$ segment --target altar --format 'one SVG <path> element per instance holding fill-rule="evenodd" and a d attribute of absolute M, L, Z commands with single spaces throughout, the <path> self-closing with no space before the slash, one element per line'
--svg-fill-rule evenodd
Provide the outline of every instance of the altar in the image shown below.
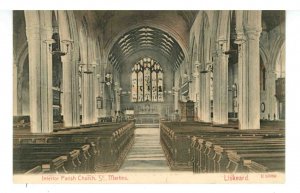
<path fill-rule="evenodd" d="M 161 119 L 169 119 L 173 111 L 172 112 L 171 106 L 172 108 L 171 104 L 167 103 L 155 102 L 143 102 L 139 103 L 134 103 L 133 106 L 134 117 L 135 119 L 137 124 L 158 124 Z"/>

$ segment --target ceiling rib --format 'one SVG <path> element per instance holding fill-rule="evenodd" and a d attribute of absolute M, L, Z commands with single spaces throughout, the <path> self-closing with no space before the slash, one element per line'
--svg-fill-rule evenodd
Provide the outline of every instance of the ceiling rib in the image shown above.
<path fill-rule="evenodd" d="M 109 54 L 109 59 L 116 69 L 120 69 L 120 64 L 124 61 L 125 58 L 138 51 L 142 49 L 149 49 L 154 50 L 161 53 L 167 57 L 173 66 L 173 69 L 177 69 L 184 59 L 184 55 L 182 50 L 178 43 L 177 43 L 175 39 L 165 32 L 156 28 L 146 26 L 144 27 L 137 28 L 126 33 L 121 37 L 119 39 L 114 45 L 111 50 Z"/>

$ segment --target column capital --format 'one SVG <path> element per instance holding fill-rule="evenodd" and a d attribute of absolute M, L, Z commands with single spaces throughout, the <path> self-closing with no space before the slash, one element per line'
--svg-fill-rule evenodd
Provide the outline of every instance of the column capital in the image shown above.
<path fill-rule="evenodd" d="M 245 34 L 242 32 L 237 32 L 237 37 L 235 41 L 234 42 L 234 43 L 239 45 L 243 44 L 246 40 Z"/>
<path fill-rule="evenodd" d="M 228 41 L 229 40 L 222 38 L 220 38 L 216 40 L 216 43 L 221 44 L 219 45 L 227 43 Z"/>
<path fill-rule="evenodd" d="M 224 50 L 222 49 L 226 46 L 224 45 L 229 41 L 226 39 L 221 38 L 216 41 L 216 42 L 219 49 Z"/>
<path fill-rule="evenodd" d="M 229 40 L 227 40 L 223 38 L 218 38 L 220 39 L 216 40 L 216 42 L 217 46 L 216 44 L 217 49 L 215 51 L 217 55 L 218 56 L 222 55 L 224 51 L 224 47 L 225 48 L 228 41 Z"/>
<path fill-rule="evenodd" d="M 259 40 L 260 34 L 262 30 L 261 31 L 261 27 L 255 27 L 249 28 L 251 27 L 246 27 L 246 34 L 248 38 L 248 39 L 253 40 Z"/>

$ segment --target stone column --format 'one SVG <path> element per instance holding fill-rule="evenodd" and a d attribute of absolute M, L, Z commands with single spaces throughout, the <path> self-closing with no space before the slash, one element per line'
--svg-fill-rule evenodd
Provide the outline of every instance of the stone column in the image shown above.
<path fill-rule="evenodd" d="M 174 93 L 174 111 L 175 113 L 177 109 L 179 111 L 178 107 L 179 95 L 180 87 L 179 89 L 180 73 L 180 67 L 173 73 L 174 79 L 174 87 L 172 88 Z"/>
<path fill-rule="evenodd" d="M 14 79 L 16 82 L 16 109 L 17 107 L 16 115 L 24 115 L 23 110 L 23 97 L 22 93 L 23 87 L 23 81 L 24 71 L 23 73 L 24 63 L 23 65 L 19 64 L 14 70 L 17 70 L 16 75 L 16 80 Z"/>
<path fill-rule="evenodd" d="M 278 117 L 276 109 L 276 104 L 277 100 L 275 96 L 276 92 L 276 87 L 275 83 L 276 79 L 276 75 L 274 71 L 273 70 L 269 70 L 267 76 L 266 84 L 267 90 L 267 103 L 266 105 L 267 115 L 270 114 L 270 118 L 271 120 L 274 119 L 274 115 L 275 113 Z"/>
<path fill-rule="evenodd" d="M 210 92 L 211 74 L 213 72 L 209 71 L 207 72 L 209 73 L 202 74 L 203 78 L 202 80 L 203 82 L 201 83 L 203 88 L 202 91 L 201 95 L 203 99 L 202 100 L 202 106 L 203 110 L 202 115 L 202 121 L 207 122 L 211 122 L 211 116 L 210 99 Z M 206 66 L 211 65 L 212 65 L 211 63 L 207 63 Z"/>
<path fill-rule="evenodd" d="M 53 93 L 52 64 L 53 66 L 52 58 L 52 54 L 47 50 L 49 46 L 44 43 L 42 47 L 41 57 L 42 61 L 42 72 L 43 75 L 42 82 L 45 86 L 41 88 L 45 88 L 40 92 L 44 92 L 48 94 L 47 95 L 43 100 L 42 105 L 44 113 L 45 113 L 48 118 L 48 122 L 43 121 L 45 125 L 42 127 L 46 129 L 42 132 L 45 133 L 52 132 L 53 130 Z M 50 11 L 43 11 L 44 13 L 44 31 L 42 31 L 42 40 L 46 39 L 47 40 L 51 40 L 52 38 L 53 33 L 52 22 L 52 12 Z"/>
<path fill-rule="evenodd" d="M 173 88 L 174 92 L 174 108 L 175 112 L 177 110 L 179 110 L 178 107 L 179 93 L 180 88 L 179 87 L 175 87 Z"/>
<path fill-rule="evenodd" d="M 98 121 L 97 116 L 97 106 L 96 102 L 97 96 L 97 84 L 98 86 L 97 82 L 98 82 L 96 75 L 97 74 L 96 69 L 96 64 L 93 64 L 93 76 L 92 74 L 93 78 L 92 83 L 93 83 L 92 96 L 92 109 L 93 123 L 96 123 Z"/>
<path fill-rule="evenodd" d="M 95 109 L 96 122 L 100 121 L 99 120 L 100 114 L 100 110 L 102 109 L 98 108 L 98 103 L 97 98 L 101 96 L 101 91 L 100 93 L 101 89 L 100 88 L 101 84 L 101 80 L 100 77 L 101 79 L 100 70 L 100 65 L 97 64 L 96 67 L 96 73 L 95 71 L 96 75 L 95 88 L 95 98 L 96 96 L 95 101 L 96 99 L 95 107 L 96 111 Z"/>
<path fill-rule="evenodd" d="M 64 98 L 63 96 L 62 106 L 64 122 L 64 127 L 67 128 L 77 127 L 80 125 L 79 114 L 79 103 L 78 94 L 79 90 L 77 85 L 78 83 L 78 64 L 75 57 L 73 46 L 73 40 L 71 39 L 71 35 L 69 30 L 70 26 L 67 15 L 67 11 L 58 11 L 59 32 L 61 41 L 61 51 L 68 52 L 67 54 L 61 57 L 62 63 L 63 81 L 63 92 Z"/>
<path fill-rule="evenodd" d="M 194 85 L 193 78 L 194 80 L 193 73 L 191 73 L 189 74 L 188 75 L 188 79 L 187 79 L 189 86 L 188 84 L 189 88 L 188 96 L 189 100 L 195 101 L 194 100 L 194 95 L 195 91 L 194 89 Z M 186 72 L 188 73 L 190 72 Z"/>
<path fill-rule="evenodd" d="M 259 59 L 259 42 L 260 30 L 257 28 L 247 28 L 245 36 L 236 41 L 239 45 L 239 57 L 238 78 L 239 82 L 238 89 L 239 111 L 238 115 L 239 119 L 239 129 L 243 130 L 246 129 L 260 129 L 260 89 L 259 66 L 260 68 Z"/>
<path fill-rule="evenodd" d="M 82 85 L 82 124 L 91 124 L 93 119 L 92 115 L 92 111 L 93 105 L 92 107 L 91 97 L 92 97 L 91 93 L 92 85 L 91 87 L 92 80 L 93 78 L 91 73 L 87 73 L 87 71 L 84 71 L 83 74 L 82 79 L 83 84 Z"/>
<path fill-rule="evenodd" d="M 200 86 L 199 84 L 200 89 L 199 94 L 200 95 L 199 98 L 199 111 L 198 116 L 200 121 L 203 121 L 204 117 L 203 119 L 204 112 L 205 113 L 204 109 L 205 93 L 205 85 L 204 85 L 206 74 L 204 73 L 200 73 L 200 78 L 199 82 L 200 80 Z M 200 72 L 205 70 L 206 66 L 205 64 L 199 64 Z"/>
<path fill-rule="evenodd" d="M 13 69 L 13 116 L 15 116 L 19 115 L 18 112 L 18 69 L 17 64 L 14 60 Z"/>
<path fill-rule="evenodd" d="M 229 112 L 233 113 L 234 112 L 233 103 L 233 89 L 232 87 L 234 83 L 234 64 L 230 64 L 232 65 L 229 65 L 228 70 L 228 112 Z"/>
<path fill-rule="evenodd" d="M 97 121 L 99 121 L 99 118 L 103 117 L 103 88 L 103 78 L 102 74 L 103 68 L 101 65 L 97 65 L 97 74 L 96 76 L 97 80 L 96 84 L 97 96 L 95 97 L 99 97 L 101 98 L 102 96 L 102 101 L 99 101 L 99 103 L 102 103 L 102 108 L 98 108 L 98 104 L 96 104 L 97 112 Z"/>
<path fill-rule="evenodd" d="M 214 106 L 213 113 L 213 123 L 216 124 L 227 124 L 228 122 L 228 56 L 227 56 L 223 53 L 225 48 L 227 47 L 226 44 L 227 40 L 218 40 L 217 43 L 217 55 L 215 56 L 214 65 L 213 72 L 214 70 L 214 82 L 213 80 L 214 86 L 214 99 L 213 101 L 214 103 L 213 108 Z"/>
<path fill-rule="evenodd" d="M 194 82 L 194 95 L 195 109 L 197 106 L 197 120 L 200 120 L 200 115 L 199 117 L 200 113 L 200 74 L 198 70 L 198 68 L 200 65 L 200 64 L 197 60 L 195 63 L 195 67 L 196 66 L 193 74 Z"/>
<path fill-rule="evenodd" d="M 120 110 L 120 91 L 121 93 L 120 86 L 120 85 L 117 81 L 115 84 L 115 100 L 116 108 L 115 108 L 118 113 Z"/>
<path fill-rule="evenodd" d="M 102 109 L 100 111 L 100 117 L 102 117 L 103 118 L 107 116 L 107 109 L 106 111 L 107 105 L 106 98 L 107 98 L 106 96 L 107 92 L 107 88 L 105 87 L 107 87 L 104 81 L 105 81 L 105 68 L 106 64 L 104 63 L 102 63 L 100 67 L 100 95 L 102 98 Z"/>
<path fill-rule="evenodd" d="M 51 11 L 43 11 L 43 17 L 40 17 L 41 13 L 37 11 L 25 11 L 26 28 L 26 32 L 28 44 L 29 60 L 29 75 L 30 109 L 31 131 L 33 133 L 49 133 L 53 131 L 53 120 L 52 77 L 52 56 L 49 51 L 50 35 L 51 30 L 52 32 L 52 27 L 46 25 L 41 28 L 40 23 L 48 23 L 48 25 L 51 25 Z"/>

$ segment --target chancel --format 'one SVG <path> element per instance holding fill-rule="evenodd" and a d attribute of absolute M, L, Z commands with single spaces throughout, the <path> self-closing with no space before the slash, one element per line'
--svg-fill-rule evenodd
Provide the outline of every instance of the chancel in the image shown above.
<path fill-rule="evenodd" d="M 57 10 L 13 11 L 13 84 L 14 88 L 13 115 L 13 174 L 91 173 L 116 172 L 114 179 L 124 172 L 165 172 L 188 171 L 196 173 L 285 172 L 285 11 L 214 10 L 148 11 L 135 11 L 91 10 L 87 11 Z M 225 174 L 225 181 L 236 179 L 248 179 L 248 175 Z"/>

